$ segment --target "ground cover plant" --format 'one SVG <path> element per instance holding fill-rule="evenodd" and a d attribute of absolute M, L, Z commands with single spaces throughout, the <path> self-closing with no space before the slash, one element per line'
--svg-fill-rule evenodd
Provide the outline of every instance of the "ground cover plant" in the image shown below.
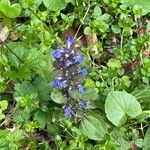
<path fill-rule="evenodd" d="M 0 149 L 3 150 L 105 150 L 150 150 L 150 65 L 150 7 L 150 2 L 147 0 L 59 0 L 0 0 Z"/>

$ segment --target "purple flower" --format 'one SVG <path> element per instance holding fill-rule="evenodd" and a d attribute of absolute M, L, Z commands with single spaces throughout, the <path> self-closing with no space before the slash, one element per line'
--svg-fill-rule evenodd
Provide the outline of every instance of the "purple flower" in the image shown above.
<path fill-rule="evenodd" d="M 67 117 L 71 118 L 73 113 L 73 112 L 72 108 L 68 106 L 68 107 L 65 108 L 64 113 L 65 117 Z"/>
<path fill-rule="evenodd" d="M 67 81 L 66 80 L 59 83 L 59 85 L 60 87 L 65 88 L 67 87 Z"/>
<path fill-rule="evenodd" d="M 78 102 L 79 108 L 84 109 L 86 109 L 88 106 L 88 102 L 86 101 L 80 101 Z"/>
<path fill-rule="evenodd" d="M 73 37 L 69 36 L 67 39 L 67 47 L 70 48 L 70 47 L 74 42 L 74 41 Z"/>
<path fill-rule="evenodd" d="M 68 67 L 73 64 L 70 60 L 67 60 L 64 65 L 66 67 Z"/>
<path fill-rule="evenodd" d="M 81 94 L 85 93 L 84 92 L 84 90 L 82 86 L 83 85 L 78 85 L 78 89 Z"/>
<path fill-rule="evenodd" d="M 83 76 L 87 76 L 88 72 L 87 72 L 86 68 L 82 68 L 81 71 L 81 72 Z"/>
<path fill-rule="evenodd" d="M 76 62 L 80 63 L 84 61 L 84 57 L 82 55 L 78 55 L 74 57 L 75 62 Z"/>
<path fill-rule="evenodd" d="M 52 89 L 53 88 L 57 86 L 58 86 L 59 82 L 59 80 L 55 79 L 57 80 L 54 80 L 51 84 Z"/>
<path fill-rule="evenodd" d="M 61 56 L 61 51 L 58 49 L 57 49 L 52 52 L 52 56 L 55 58 L 60 58 Z"/>

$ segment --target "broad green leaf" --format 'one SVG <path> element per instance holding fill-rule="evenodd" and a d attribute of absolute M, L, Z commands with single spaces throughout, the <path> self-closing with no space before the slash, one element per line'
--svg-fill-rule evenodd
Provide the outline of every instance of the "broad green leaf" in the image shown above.
<path fill-rule="evenodd" d="M 54 11 L 61 10 L 65 8 L 67 4 L 66 5 L 65 0 L 56 0 L 58 1 L 54 0 L 43 0 L 44 5 L 48 8 L 47 9 Z"/>
<path fill-rule="evenodd" d="M 138 90 L 134 90 L 136 91 L 132 92 L 132 96 L 133 94 L 140 103 L 144 102 L 145 103 L 150 103 L 150 88 L 145 88 L 147 89 Z"/>
<path fill-rule="evenodd" d="M 21 6 L 17 3 L 15 3 L 11 5 L 10 4 L 9 0 L 1 0 L 0 3 L 0 10 L 3 14 L 9 18 L 15 18 L 19 16 L 21 12 Z"/>
<path fill-rule="evenodd" d="M 81 121 L 80 126 L 80 130 L 82 134 L 86 136 L 90 139 L 95 140 L 103 140 L 103 136 L 108 132 L 107 130 L 107 126 L 105 122 L 101 116 L 93 112 L 90 112 L 90 114 L 86 115 L 84 119 Z"/>
<path fill-rule="evenodd" d="M 115 129 L 112 134 L 111 136 L 115 139 L 115 142 L 116 140 L 119 146 L 120 147 L 116 150 L 129 150 L 130 148 L 130 144 L 128 140 L 127 142 L 119 130 Z"/>
<path fill-rule="evenodd" d="M 61 104 L 65 102 L 66 101 L 66 97 L 59 91 L 56 89 L 57 90 L 53 90 L 53 92 L 51 94 L 51 99 L 55 102 L 59 104 Z"/>
<path fill-rule="evenodd" d="M 106 100 L 105 106 L 105 110 L 107 117 L 115 126 L 119 126 L 123 125 L 126 121 L 128 116 L 134 118 L 141 114 L 142 110 L 140 105 L 136 98 L 130 94 L 129 94 L 125 92 L 118 91 L 114 91 L 114 92 L 109 93 Z"/>
<path fill-rule="evenodd" d="M 136 5 L 141 6 L 142 6 L 143 10 L 142 14 L 144 15 L 150 12 L 150 1 L 148 0 L 122 0 L 122 2 L 128 6 L 132 6 L 132 7 Z"/>
<path fill-rule="evenodd" d="M 142 150 L 150 150 L 150 127 L 149 127 L 146 132 L 144 139 L 144 145 Z"/>

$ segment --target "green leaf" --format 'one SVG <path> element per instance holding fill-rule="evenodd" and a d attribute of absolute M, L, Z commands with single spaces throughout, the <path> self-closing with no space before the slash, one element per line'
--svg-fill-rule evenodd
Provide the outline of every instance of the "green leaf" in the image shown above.
<path fill-rule="evenodd" d="M 142 103 L 142 102 L 146 103 L 150 103 L 150 87 L 148 87 L 148 88 L 140 90 L 136 90 L 132 92 L 132 96 L 133 94 L 139 102 Z"/>
<path fill-rule="evenodd" d="M 98 94 L 99 90 L 96 88 L 87 88 L 87 90 L 86 88 L 82 97 L 83 100 L 91 101 L 92 100 L 97 100 L 97 99 L 99 95 Z"/>
<path fill-rule="evenodd" d="M 39 123 L 39 127 L 41 128 L 45 128 L 46 124 L 50 123 L 51 121 L 51 114 L 50 116 L 49 112 L 44 112 L 40 110 L 36 112 L 34 116 L 34 120 L 38 122 Z"/>
<path fill-rule="evenodd" d="M 37 92 L 36 91 L 35 87 L 33 86 L 34 85 L 27 81 L 24 81 L 24 82 L 16 84 L 15 85 L 15 89 L 16 93 L 15 91 L 15 97 L 17 97 L 26 95 L 30 95 Z"/>
<path fill-rule="evenodd" d="M 40 99 L 41 101 L 44 100 L 49 100 L 50 98 L 50 90 L 51 92 L 49 84 L 47 81 L 40 77 L 37 77 L 36 79 L 35 77 L 34 86 L 35 87 L 38 94 L 39 101 Z"/>
<path fill-rule="evenodd" d="M 25 108 L 19 109 L 14 113 L 13 117 L 13 121 L 19 124 L 25 124 L 26 121 L 27 123 L 28 119 L 29 121 L 32 114 L 31 111 L 33 111 L 28 109 L 30 108 L 27 107 L 23 107 Z M 16 109 L 15 107 L 14 109 Z"/>
<path fill-rule="evenodd" d="M 128 6 L 128 7 L 137 5 L 141 7 L 142 5 L 143 10 L 142 15 L 144 15 L 150 12 L 150 1 L 148 0 L 122 0 L 122 2 Z"/>
<path fill-rule="evenodd" d="M 129 141 L 126 141 L 124 136 L 122 136 L 126 134 L 125 133 L 121 133 L 118 129 L 114 129 L 113 133 L 111 135 L 119 145 L 119 149 L 117 150 L 129 150 L 130 149 L 130 145 Z"/>
<path fill-rule="evenodd" d="M 100 16 L 102 12 L 100 7 L 99 6 L 95 6 L 93 16 L 96 18 L 100 17 Z"/>
<path fill-rule="evenodd" d="M 6 116 L 2 113 L 2 109 L 0 109 L 0 120 L 4 119 L 5 117 Z"/>
<path fill-rule="evenodd" d="M 14 144 L 14 143 L 23 139 L 24 137 L 24 131 L 19 129 L 15 129 L 13 132 L 9 132 L 7 138 L 7 139 L 9 142 Z"/>
<path fill-rule="evenodd" d="M 115 59 L 110 59 L 107 64 L 108 66 L 109 67 L 113 69 L 117 68 L 121 68 L 121 64 L 119 60 Z"/>
<path fill-rule="evenodd" d="M 85 26 L 84 33 L 84 34 L 88 35 L 92 33 L 91 29 L 88 25 L 86 28 Z"/>
<path fill-rule="evenodd" d="M 1 0 L 0 3 L 0 11 L 9 18 L 15 18 L 19 16 L 21 12 L 21 6 L 17 3 L 13 3 L 15 4 L 10 5 L 10 1 L 8 0 Z"/>
<path fill-rule="evenodd" d="M 61 10 L 65 8 L 67 4 L 66 5 L 65 0 L 56 0 L 58 1 L 54 0 L 43 0 L 44 5 L 48 8 L 47 9 L 54 11 Z"/>
<path fill-rule="evenodd" d="M 51 94 L 51 99 L 56 103 L 61 104 L 65 102 L 66 101 L 66 97 L 59 91 L 57 89 L 53 90 L 53 92 Z"/>
<path fill-rule="evenodd" d="M 3 111 L 7 109 L 8 105 L 8 104 L 7 100 L 3 100 L 1 101 L 0 102 L 0 106 L 2 110 Z"/>
<path fill-rule="evenodd" d="M 8 136 L 8 131 L 6 130 L 0 130 L 0 148 L 1 150 L 5 150 L 10 149 L 8 147 L 9 143 L 10 142 L 6 140 L 7 134 Z"/>
<path fill-rule="evenodd" d="M 107 126 L 105 122 L 101 116 L 93 112 L 89 112 L 91 113 L 86 116 L 85 117 L 81 122 L 80 125 L 80 130 L 82 134 L 86 136 L 90 139 L 95 140 L 103 140 L 103 136 L 108 132 L 107 130 Z"/>
<path fill-rule="evenodd" d="M 128 116 L 134 118 L 141 114 L 142 110 L 140 105 L 136 98 L 130 94 L 129 94 L 125 92 L 118 91 L 114 91 L 114 92 L 109 93 L 106 100 L 105 106 L 105 110 L 107 117 L 115 126 L 119 126 L 123 125 L 126 121 Z"/>
<path fill-rule="evenodd" d="M 150 127 L 149 127 L 146 132 L 144 139 L 144 143 L 143 148 L 142 150 L 150 150 Z"/>

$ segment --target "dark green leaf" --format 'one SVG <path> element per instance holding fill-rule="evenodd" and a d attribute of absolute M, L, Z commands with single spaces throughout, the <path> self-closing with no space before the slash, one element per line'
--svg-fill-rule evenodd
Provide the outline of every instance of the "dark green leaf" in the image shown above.
<path fill-rule="evenodd" d="M 51 94 L 51 99 L 55 102 L 59 104 L 64 103 L 66 101 L 66 97 L 64 95 L 63 96 L 61 92 L 57 90 L 53 90 L 53 92 Z"/>
<path fill-rule="evenodd" d="M 86 115 L 84 119 L 81 121 L 80 125 L 80 129 L 83 135 L 87 136 L 89 139 L 96 140 L 103 140 L 103 136 L 108 132 L 107 130 L 107 126 L 105 122 L 101 116 L 93 112 L 90 112 L 90 114 Z"/>

